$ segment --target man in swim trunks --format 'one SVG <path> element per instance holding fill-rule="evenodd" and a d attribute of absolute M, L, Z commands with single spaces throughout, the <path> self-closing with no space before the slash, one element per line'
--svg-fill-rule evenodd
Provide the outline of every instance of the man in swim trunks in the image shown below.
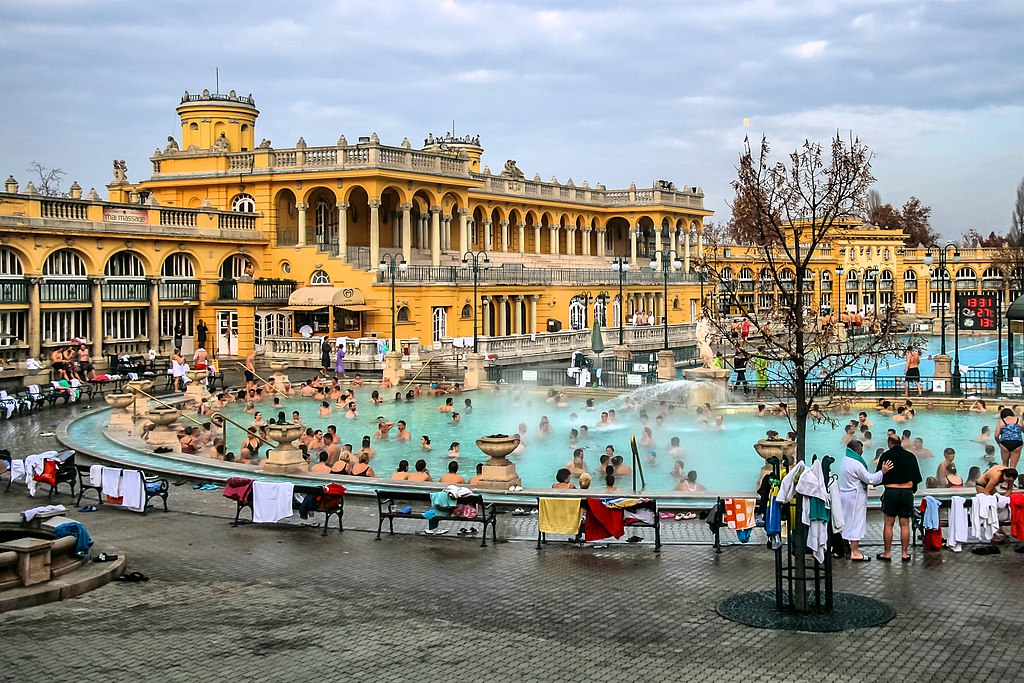
<path fill-rule="evenodd" d="M 247 390 L 255 388 L 255 369 L 254 365 L 255 361 L 255 351 L 251 351 L 246 357 L 244 367 L 244 373 L 246 384 L 246 388 Z"/>
<path fill-rule="evenodd" d="M 909 397 L 910 385 L 912 381 L 917 385 L 918 396 L 922 396 L 922 389 L 920 379 L 920 355 L 914 346 L 908 349 L 906 357 L 906 371 L 905 375 L 906 385 L 906 396 Z"/>
<path fill-rule="evenodd" d="M 899 520 L 902 553 L 901 558 L 904 562 L 909 561 L 910 524 L 914 514 L 914 493 L 922 480 L 917 458 L 903 447 L 899 436 L 891 435 L 887 442 L 890 449 L 879 457 L 876 471 L 882 470 L 882 465 L 886 462 L 892 462 L 892 469 L 883 475 L 882 484 L 885 488 L 880 502 L 884 517 L 883 538 L 884 550 L 876 556 L 879 560 L 890 561 L 893 538 L 893 525 Z"/>

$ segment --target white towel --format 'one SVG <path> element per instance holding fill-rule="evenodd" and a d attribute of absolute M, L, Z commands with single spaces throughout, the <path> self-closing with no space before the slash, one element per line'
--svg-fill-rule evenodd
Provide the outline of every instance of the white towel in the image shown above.
<path fill-rule="evenodd" d="M 45 505 L 47 506 L 42 506 L 23 511 L 22 515 L 26 522 L 31 521 L 37 514 L 51 512 L 65 512 L 66 510 L 65 505 Z"/>
<path fill-rule="evenodd" d="M 24 461 L 25 473 L 25 482 L 29 491 L 29 495 L 34 497 L 36 491 L 37 483 L 35 480 L 35 476 L 42 473 L 44 469 L 44 463 L 47 457 L 46 453 L 42 453 L 27 456 Z M 55 455 L 57 452 L 51 452 Z"/>
<path fill-rule="evenodd" d="M 121 478 L 122 472 L 120 468 L 103 467 L 101 477 L 102 495 L 107 497 L 118 498 L 122 497 L 121 488 Z"/>
<path fill-rule="evenodd" d="M 290 483 L 264 482 L 257 481 L 253 482 L 253 523 L 273 523 L 291 517 L 293 512 L 292 503 L 294 484 Z"/>
<path fill-rule="evenodd" d="M 91 465 L 89 471 L 89 486 L 102 486 L 102 470 L 104 468 L 100 465 Z"/>
<path fill-rule="evenodd" d="M 140 470 L 126 469 L 122 471 L 121 483 L 122 501 L 122 506 L 127 509 L 137 512 L 143 512 L 145 508 L 145 501 L 144 482 Z"/>
<path fill-rule="evenodd" d="M 965 506 L 965 499 L 960 496 L 953 496 L 948 515 L 948 536 L 946 545 L 956 552 L 962 552 L 961 544 L 968 542 L 968 515 Z"/>
<path fill-rule="evenodd" d="M 20 459 L 12 459 L 10 465 L 10 481 L 13 482 L 24 477 L 26 472 L 24 460 Z"/>

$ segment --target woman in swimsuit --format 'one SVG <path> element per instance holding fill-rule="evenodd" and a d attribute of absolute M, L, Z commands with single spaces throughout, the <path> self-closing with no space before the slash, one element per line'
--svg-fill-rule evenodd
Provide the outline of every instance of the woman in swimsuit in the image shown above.
<path fill-rule="evenodd" d="M 1003 465 L 1015 469 L 1020 458 L 1022 446 L 1024 446 L 1024 436 L 1018 419 L 1010 408 L 1004 408 L 1000 413 L 1000 419 L 995 432 L 995 439 L 1000 447 Z"/>

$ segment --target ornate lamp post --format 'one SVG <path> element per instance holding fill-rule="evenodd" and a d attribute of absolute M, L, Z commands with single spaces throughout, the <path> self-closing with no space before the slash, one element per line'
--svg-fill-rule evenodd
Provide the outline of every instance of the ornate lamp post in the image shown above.
<path fill-rule="evenodd" d="M 612 266 L 613 270 L 617 272 L 619 285 L 619 313 L 618 317 L 619 337 L 619 346 L 624 346 L 624 328 L 625 304 L 623 291 L 624 281 L 630 268 L 629 260 L 625 257 L 617 257 L 613 262 Z"/>
<path fill-rule="evenodd" d="M 392 351 L 397 350 L 395 291 L 396 281 L 396 277 L 399 272 L 404 273 L 407 271 L 408 265 L 401 254 L 394 254 L 386 253 L 381 256 L 379 267 L 379 271 L 386 277 L 390 276 L 391 304 L 391 335 Z"/>
<path fill-rule="evenodd" d="M 951 253 L 953 263 L 960 263 L 960 254 L 956 244 L 950 242 L 943 246 L 933 245 L 928 246 L 924 260 L 925 265 L 931 268 L 934 262 L 933 252 L 938 255 L 938 263 L 941 274 L 941 285 L 939 301 L 941 318 L 941 354 L 946 356 L 946 336 L 945 321 L 946 301 L 947 291 L 950 299 L 955 301 L 953 294 L 949 289 L 950 285 L 950 279 L 947 264 Z M 960 394 L 960 379 L 958 345 L 958 330 L 956 336 L 955 356 L 952 369 L 952 389 L 954 394 Z"/>
<path fill-rule="evenodd" d="M 477 293 L 480 270 L 489 268 L 490 262 L 487 252 L 482 250 L 478 252 L 468 251 L 462 256 L 462 263 L 465 265 L 471 264 L 473 277 L 473 303 L 474 325 L 473 348 L 474 354 L 478 352 L 478 306 L 479 302 Z"/>
<path fill-rule="evenodd" d="M 655 253 L 650 263 L 651 269 L 656 272 L 660 269 L 663 275 L 663 293 L 664 319 L 663 323 L 664 337 L 663 350 L 669 350 L 668 307 L 668 283 L 670 271 L 677 271 L 681 270 L 683 266 L 682 262 L 678 260 L 675 250 L 660 250 Z"/>
<path fill-rule="evenodd" d="M 699 278 L 700 288 L 700 304 L 699 313 L 702 320 L 705 316 L 705 301 L 704 286 L 706 278 L 710 271 L 710 267 L 705 264 L 701 263 L 696 265 L 694 269 Z"/>

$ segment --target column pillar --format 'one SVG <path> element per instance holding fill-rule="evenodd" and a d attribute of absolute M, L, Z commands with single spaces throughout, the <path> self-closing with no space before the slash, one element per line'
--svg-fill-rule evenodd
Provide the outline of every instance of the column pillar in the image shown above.
<path fill-rule="evenodd" d="M 509 220 L 503 220 L 499 222 L 500 232 L 500 247 L 502 252 L 508 252 L 509 236 Z"/>
<path fill-rule="evenodd" d="M 533 334 L 538 333 L 537 320 L 537 309 L 538 295 L 528 295 L 528 306 L 529 328 L 528 333 Z"/>
<path fill-rule="evenodd" d="M 560 225 L 556 225 L 550 227 L 550 255 L 559 255 L 559 232 L 561 227 Z"/>
<path fill-rule="evenodd" d="M 402 217 L 402 238 L 401 240 L 403 257 L 407 263 L 411 262 L 412 235 L 411 202 L 406 202 L 399 205 Z"/>
<path fill-rule="evenodd" d="M 697 231 L 697 255 L 698 259 L 703 259 L 703 231 Z"/>
<path fill-rule="evenodd" d="M 297 246 L 306 246 L 306 211 L 308 207 L 308 203 L 297 203 L 296 205 L 298 217 L 297 220 Z"/>
<path fill-rule="evenodd" d="M 103 318 L 102 285 L 103 277 L 90 277 L 92 310 L 91 311 L 90 331 L 92 342 L 91 354 L 94 359 L 103 359 Z M 150 317 L 149 324 L 151 327 L 153 311 L 149 310 Z M 149 335 L 152 342 L 152 328 Z"/>
<path fill-rule="evenodd" d="M 674 227 L 670 231 L 670 250 L 678 253 L 678 231 Z"/>
<path fill-rule="evenodd" d="M 541 254 L 541 226 L 534 224 L 534 241 L 535 239 L 534 252 L 536 254 Z"/>
<path fill-rule="evenodd" d="M 683 273 L 690 273 L 690 235 L 689 231 L 684 231 L 684 254 Z"/>
<path fill-rule="evenodd" d="M 586 256 L 591 255 L 591 241 L 592 229 L 589 227 L 583 227 L 582 254 Z"/>
<path fill-rule="evenodd" d="M 380 256 L 380 211 L 381 201 L 378 199 L 373 199 L 368 202 L 370 213 L 370 269 L 376 269 Z"/>
<path fill-rule="evenodd" d="M 37 277 L 28 277 L 28 291 L 27 332 L 30 357 L 42 362 L 47 359 L 41 358 L 41 323 L 40 284 L 43 278 Z"/>
<path fill-rule="evenodd" d="M 521 328 L 521 318 L 519 314 L 519 307 L 522 300 L 522 296 L 509 296 L 509 303 L 510 308 L 509 333 L 511 335 L 520 335 L 524 332 Z"/>
<path fill-rule="evenodd" d="M 148 319 L 148 324 L 150 347 L 160 353 L 160 346 L 159 311 L 160 306 L 159 293 L 159 285 L 160 279 L 155 277 L 148 278 L 150 287 L 149 294 Z M 93 351 L 93 358 L 102 357 L 102 350 L 98 351 Z"/>
<path fill-rule="evenodd" d="M 498 296 L 498 325 L 497 336 L 508 336 L 508 319 L 506 306 L 509 296 Z"/>
<path fill-rule="evenodd" d="M 403 246 L 401 229 L 402 227 L 401 219 L 402 215 L 398 210 L 392 213 L 392 247 L 398 247 Z"/>
<path fill-rule="evenodd" d="M 467 221 L 467 228 L 468 232 L 467 237 L 468 246 L 467 249 L 477 249 L 479 241 L 477 231 L 477 226 L 475 218 L 469 218 Z"/>
<path fill-rule="evenodd" d="M 635 268 L 637 259 L 637 230 L 634 228 L 630 228 L 629 232 L 630 244 L 630 259 L 631 267 Z"/>
<path fill-rule="evenodd" d="M 567 255 L 575 255 L 576 251 L 576 237 L 577 229 L 576 227 L 568 226 L 566 231 L 567 237 Z"/>
<path fill-rule="evenodd" d="M 526 224 L 523 220 L 517 223 L 518 245 L 518 251 L 521 255 L 525 253 L 525 228 Z"/>
<path fill-rule="evenodd" d="M 655 252 L 662 251 L 663 247 L 662 244 L 662 227 L 655 227 Z"/>
<path fill-rule="evenodd" d="M 492 223 L 490 219 L 485 219 L 483 222 L 483 236 L 484 250 L 488 251 L 488 252 L 493 250 L 493 246 Z"/>
<path fill-rule="evenodd" d="M 460 250 L 463 253 L 473 248 L 469 237 L 468 208 L 461 208 L 458 210 L 459 220 Z"/>
<path fill-rule="evenodd" d="M 596 243 L 597 249 L 597 256 L 602 257 L 606 256 L 606 249 L 605 245 L 606 235 L 606 229 L 597 228 L 597 233 Z"/>
<path fill-rule="evenodd" d="M 482 296 L 479 303 L 481 310 L 481 317 L 480 315 L 481 325 L 478 337 L 479 336 L 490 336 L 491 323 L 490 298 L 486 296 Z"/>
<path fill-rule="evenodd" d="M 429 214 L 419 214 L 418 223 L 418 248 L 424 249 L 429 247 L 429 240 L 428 236 L 429 230 Z"/>
<path fill-rule="evenodd" d="M 440 226 L 441 206 L 431 206 L 429 210 L 431 222 L 430 229 L 431 266 L 440 266 Z"/>
<path fill-rule="evenodd" d="M 452 215 L 444 215 L 442 218 L 442 249 L 445 251 L 451 251 L 451 231 Z"/>
<path fill-rule="evenodd" d="M 345 259 L 347 252 L 347 232 L 348 228 L 347 215 L 347 211 L 349 207 L 349 203 L 345 202 L 337 202 L 336 205 L 338 212 L 338 254 Z"/>

